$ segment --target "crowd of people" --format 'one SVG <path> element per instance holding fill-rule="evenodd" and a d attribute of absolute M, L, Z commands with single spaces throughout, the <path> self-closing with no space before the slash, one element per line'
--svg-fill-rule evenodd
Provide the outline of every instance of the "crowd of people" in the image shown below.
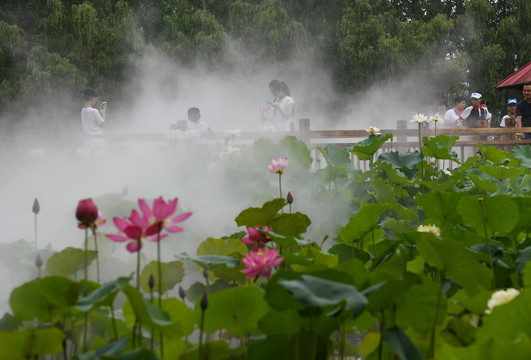
<path fill-rule="evenodd" d="M 261 118 L 265 126 L 270 126 L 276 131 L 286 132 L 291 130 L 293 126 L 292 120 L 294 113 L 294 102 L 287 84 L 283 81 L 274 79 L 269 84 L 269 89 L 273 96 L 273 101 L 268 101 L 259 108 L 261 112 Z M 89 88 L 84 90 L 84 105 L 81 111 L 81 122 L 83 133 L 90 136 L 103 135 L 103 128 L 106 122 L 107 102 L 101 103 L 100 109 L 95 108 L 98 100 L 98 94 L 95 89 Z M 190 107 L 187 113 L 187 120 L 179 121 L 176 124 L 172 125 L 172 129 L 184 131 L 194 131 L 201 134 L 212 132 L 211 128 L 205 121 L 201 120 L 201 113 L 199 108 L 195 107 Z"/>
<path fill-rule="evenodd" d="M 473 92 L 470 96 L 470 104 L 467 108 L 467 99 L 463 96 L 454 97 L 454 107 L 448 110 L 444 101 L 440 102 L 437 114 L 438 118 L 443 120 L 443 125 L 447 127 L 461 127 L 466 128 L 491 127 L 492 114 L 488 110 L 487 104 L 479 92 Z M 294 102 L 288 86 L 285 82 L 274 79 L 269 84 L 269 88 L 273 97 L 273 101 L 268 101 L 260 107 L 261 117 L 265 127 L 270 126 L 276 131 L 286 132 L 292 130 L 293 126 L 292 119 L 294 115 Z M 100 109 L 95 108 L 98 97 L 98 93 L 93 89 L 86 89 L 84 93 L 85 104 L 81 111 L 81 122 L 84 135 L 103 135 L 103 127 L 106 122 L 106 114 L 107 108 L 106 103 L 102 103 Z M 531 81 L 523 84 L 523 99 L 519 101 L 515 98 L 509 98 L 507 102 L 507 114 L 501 119 L 500 127 L 531 127 Z M 213 132 L 210 127 L 201 117 L 200 109 L 196 107 L 188 108 L 188 119 L 177 126 L 182 131 L 192 130 L 201 133 Z M 524 133 L 523 139 L 531 139 L 531 133 Z"/>
<path fill-rule="evenodd" d="M 444 112 L 446 107 L 444 102 L 439 103 L 439 108 L 438 117 L 444 119 L 443 126 L 450 127 L 461 127 L 466 128 L 487 127 L 491 127 L 492 114 L 488 110 L 487 104 L 480 93 L 474 92 L 470 95 L 471 105 L 467 107 L 467 99 L 463 96 L 457 96 L 454 100 L 454 107 Z M 515 127 L 519 128 L 526 127 L 531 127 L 531 82 L 528 82 L 523 85 L 523 98 L 520 102 L 515 98 L 509 98 L 506 105 L 507 113 L 501 120 L 500 127 Z M 524 133 L 523 139 L 531 139 L 531 133 Z"/>

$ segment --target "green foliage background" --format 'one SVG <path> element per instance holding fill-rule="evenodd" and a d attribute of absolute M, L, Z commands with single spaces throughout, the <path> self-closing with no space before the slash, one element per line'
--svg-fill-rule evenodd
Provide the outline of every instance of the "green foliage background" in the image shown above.
<path fill-rule="evenodd" d="M 392 85 L 403 72 L 414 70 L 419 82 L 437 83 L 442 97 L 451 103 L 454 96 L 480 89 L 493 107 L 503 108 L 506 94 L 495 90 L 491 87 L 531 59 L 531 3 L 526 0 L 391 0 L 338 0 L 330 2 L 310 0 L 112 0 L 3 0 L 0 5 L 0 114 L 5 126 L 14 121 L 11 115 L 22 116 L 30 104 L 37 107 L 58 100 L 79 103 L 83 87 L 91 86 L 116 99 L 121 96 L 123 87 L 134 62 L 152 48 L 185 66 L 199 62 L 213 70 L 241 69 L 237 54 L 245 54 L 260 62 L 283 64 L 300 58 L 333 73 L 335 88 L 341 92 L 357 94 L 375 82 Z"/>

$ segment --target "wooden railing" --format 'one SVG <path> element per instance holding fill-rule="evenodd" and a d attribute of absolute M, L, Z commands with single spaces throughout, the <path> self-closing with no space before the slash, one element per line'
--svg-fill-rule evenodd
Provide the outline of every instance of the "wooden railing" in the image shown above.
<path fill-rule="evenodd" d="M 429 127 L 429 124 L 422 124 L 421 129 L 421 137 L 440 135 L 456 135 L 460 137 L 453 148 L 462 163 L 468 157 L 476 154 L 478 142 L 489 146 L 493 146 L 508 151 L 518 144 L 524 144 L 531 145 L 531 140 L 523 140 L 523 134 L 520 139 L 516 134 L 531 133 L 531 128 L 440 128 Z M 367 138 L 369 134 L 366 130 L 312 130 L 310 126 L 310 119 L 300 119 L 298 136 L 312 151 L 314 159 L 318 159 L 321 154 L 314 149 L 331 144 L 340 147 L 352 146 Z M 393 133 L 393 142 L 389 141 L 384 144 L 376 155 L 393 150 L 403 152 L 418 150 L 419 144 L 418 140 L 419 130 L 417 124 L 410 124 L 408 129 L 408 120 L 398 120 L 395 129 L 380 129 L 381 134 Z M 352 158 L 353 164 L 360 168 L 366 168 L 367 164 L 356 158 Z"/>
<path fill-rule="evenodd" d="M 531 140 L 518 139 L 517 133 L 531 133 L 531 128 L 439 128 L 435 129 L 425 124 L 421 127 L 421 136 L 450 135 L 456 135 L 460 137 L 453 148 L 458 154 L 460 161 L 464 162 L 467 157 L 476 153 L 478 143 L 494 146 L 509 151 L 517 144 L 531 144 Z M 312 150 L 315 159 L 320 155 L 314 150 L 319 146 L 325 146 L 329 144 L 340 147 L 352 146 L 367 138 L 368 134 L 366 130 L 312 130 L 310 124 L 310 119 L 300 119 L 298 131 L 293 130 L 289 133 L 242 132 L 240 137 L 235 140 L 235 144 L 242 142 L 249 142 L 260 137 L 269 136 L 280 138 L 287 134 L 295 135 Z M 21 147 L 27 150 L 34 148 L 45 147 L 77 148 L 82 147 L 88 138 L 80 135 L 31 135 L 13 138 L 5 136 L 0 136 L 0 148 L 4 153 Z M 386 152 L 390 150 L 404 152 L 418 150 L 418 139 L 419 131 L 415 124 L 410 124 L 405 120 L 398 120 L 395 129 L 381 129 L 382 134 L 393 133 L 393 142 L 388 141 L 381 148 L 379 153 Z M 132 144 L 157 144 L 161 146 L 168 144 L 168 133 L 132 133 L 128 134 L 106 133 L 103 137 L 109 146 L 126 146 Z M 214 132 L 203 137 L 209 141 L 224 141 L 224 132 Z M 353 159 L 358 165 L 362 164 L 359 160 Z"/>

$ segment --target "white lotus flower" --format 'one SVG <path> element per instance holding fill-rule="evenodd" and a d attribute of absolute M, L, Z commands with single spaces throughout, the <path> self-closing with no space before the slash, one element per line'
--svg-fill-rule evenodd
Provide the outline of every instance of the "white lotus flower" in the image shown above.
<path fill-rule="evenodd" d="M 379 128 L 375 127 L 371 127 L 373 126 L 369 127 L 370 128 L 365 130 L 371 135 L 380 135 L 381 133 Z"/>
<path fill-rule="evenodd" d="M 452 176 L 452 174 L 449 170 L 445 169 L 441 170 L 444 171 L 442 172 L 449 176 Z"/>
<path fill-rule="evenodd" d="M 433 225 L 419 225 L 417 229 L 418 232 L 430 232 L 437 236 L 440 236 L 440 230 L 437 226 Z"/>
<path fill-rule="evenodd" d="M 415 114 L 411 120 L 411 122 L 416 123 L 424 123 L 428 121 L 427 117 L 423 114 Z"/>
<path fill-rule="evenodd" d="M 235 137 L 239 137 L 241 134 L 241 130 L 239 129 L 235 129 L 231 130 L 226 130 L 224 133 L 225 137 L 228 138 Z"/>
<path fill-rule="evenodd" d="M 429 116 L 428 118 L 428 122 L 433 123 L 435 123 L 439 121 L 439 119 L 438 115 L 432 115 L 434 116 Z"/>
<path fill-rule="evenodd" d="M 506 290 L 500 290 L 493 293 L 487 304 L 488 308 L 485 312 L 490 315 L 494 307 L 505 304 L 513 300 L 517 296 L 518 296 L 520 292 L 514 288 L 510 288 Z"/>

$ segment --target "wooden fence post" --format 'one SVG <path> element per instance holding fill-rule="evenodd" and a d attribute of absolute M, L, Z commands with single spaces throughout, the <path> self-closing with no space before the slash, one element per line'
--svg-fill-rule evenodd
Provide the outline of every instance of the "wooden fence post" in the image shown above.
<path fill-rule="evenodd" d="M 299 119 L 299 139 L 306 144 L 307 147 L 310 148 L 310 119 L 306 118 L 302 119 Z"/>
<path fill-rule="evenodd" d="M 407 127 L 407 120 L 397 120 L 396 127 L 398 131 L 398 133 L 396 137 L 396 149 L 399 153 L 403 153 L 407 151 L 407 146 L 405 145 L 407 142 L 407 137 L 406 133 Z"/>

